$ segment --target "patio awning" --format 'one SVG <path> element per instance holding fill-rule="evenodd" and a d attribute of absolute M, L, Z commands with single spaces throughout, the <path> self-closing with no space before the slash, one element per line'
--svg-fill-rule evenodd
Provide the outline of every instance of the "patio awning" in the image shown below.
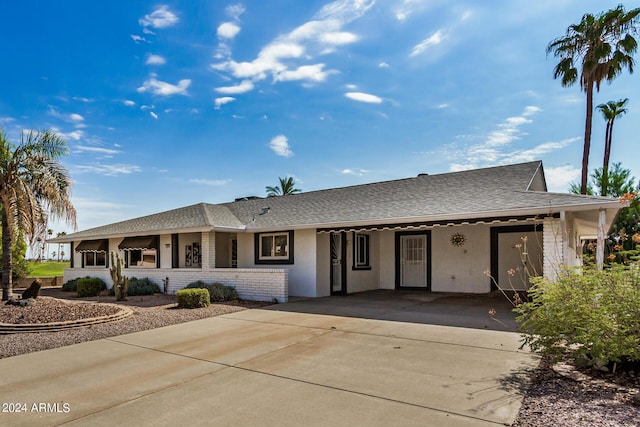
<path fill-rule="evenodd" d="M 75 251 L 80 253 L 85 252 L 108 252 L 108 239 L 101 239 L 99 240 L 83 240 L 75 247 Z"/>
<path fill-rule="evenodd" d="M 158 236 L 152 236 L 126 237 L 117 247 L 122 250 L 137 250 L 154 249 L 158 249 Z"/>

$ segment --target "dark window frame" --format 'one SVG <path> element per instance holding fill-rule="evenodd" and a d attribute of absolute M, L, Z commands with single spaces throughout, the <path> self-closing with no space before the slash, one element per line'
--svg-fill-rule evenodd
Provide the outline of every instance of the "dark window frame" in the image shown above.
<path fill-rule="evenodd" d="M 286 231 L 281 231 L 258 233 L 254 233 L 254 263 L 257 265 L 290 265 L 294 264 L 294 230 L 288 230 Z M 277 236 L 279 235 L 286 235 L 288 240 L 287 241 L 288 252 L 286 257 L 272 257 L 274 256 L 267 257 L 261 256 L 262 248 L 262 237 Z"/>
<path fill-rule="evenodd" d="M 371 270 L 370 253 L 370 235 L 365 233 L 353 232 L 353 245 L 352 270 Z"/>

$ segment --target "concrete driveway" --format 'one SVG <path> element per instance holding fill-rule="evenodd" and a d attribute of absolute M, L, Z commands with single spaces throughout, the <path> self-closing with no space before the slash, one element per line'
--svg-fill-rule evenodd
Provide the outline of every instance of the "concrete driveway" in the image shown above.
<path fill-rule="evenodd" d="M 360 318 L 301 312 L 300 304 L 309 311 L 320 310 L 308 300 L 242 312 L 0 360 L 0 398 L 1 402 L 0 425 L 150 425 L 172 425 L 383 426 L 484 426 L 511 424 L 521 404 L 523 387 L 528 371 L 537 365 L 537 357 L 518 349 L 519 337 L 516 333 L 392 320 L 379 320 L 380 315 L 357 305 L 351 307 L 362 312 Z M 335 306 L 349 299 L 337 297 Z"/>

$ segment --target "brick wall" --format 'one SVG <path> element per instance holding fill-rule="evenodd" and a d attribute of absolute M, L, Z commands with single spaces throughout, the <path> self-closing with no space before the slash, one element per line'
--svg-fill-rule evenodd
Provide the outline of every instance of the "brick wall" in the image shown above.
<path fill-rule="evenodd" d="M 563 258 L 563 238 L 560 219 L 552 218 L 545 218 L 543 222 L 543 246 L 544 254 L 543 263 L 544 277 L 552 281 L 556 279 L 565 261 Z"/>
<path fill-rule="evenodd" d="M 190 283 L 201 280 L 207 283 L 218 282 L 235 288 L 240 298 L 248 300 L 265 301 L 271 301 L 275 299 L 279 302 L 286 302 L 288 298 L 288 269 L 244 269 L 240 268 L 214 269 L 206 271 L 200 269 L 186 268 L 184 269 L 124 269 L 123 274 L 128 277 L 148 278 L 159 286 L 162 291 L 164 287 L 164 280 L 169 278 L 169 293 L 173 294 Z M 105 268 L 89 269 L 74 268 L 64 270 L 64 281 L 88 276 L 101 278 L 110 288 L 112 284 L 109 270 Z"/>

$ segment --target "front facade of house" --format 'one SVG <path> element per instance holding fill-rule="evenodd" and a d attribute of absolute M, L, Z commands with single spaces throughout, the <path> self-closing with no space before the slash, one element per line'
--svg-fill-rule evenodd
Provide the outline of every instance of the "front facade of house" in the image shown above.
<path fill-rule="evenodd" d="M 541 162 L 523 164 L 413 178 L 264 199 L 252 198 L 225 204 L 199 204 L 71 234 L 50 242 L 71 243 L 72 267 L 65 271 L 65 280 L 87 276 L 100 277 L 110 285 L 109 254 L 115 252 L 125 260 L 125 276 L 148 277 L 170 294 L 197 280 L 227 284 L 235 287 L 241 298 L 284 302 L 291 296 L 317 297 L 379 289 L 420 289 L 437 292 L 485 293 L 500 288 L 522 290 L 529 287 L 529 277 L 543 275 L 553 278 L 562 266 L 580 265 L 582 241 L 598 237 L 601 248 L 606 234 L 623 205 L 615 199 L 547 193 Z"/>

